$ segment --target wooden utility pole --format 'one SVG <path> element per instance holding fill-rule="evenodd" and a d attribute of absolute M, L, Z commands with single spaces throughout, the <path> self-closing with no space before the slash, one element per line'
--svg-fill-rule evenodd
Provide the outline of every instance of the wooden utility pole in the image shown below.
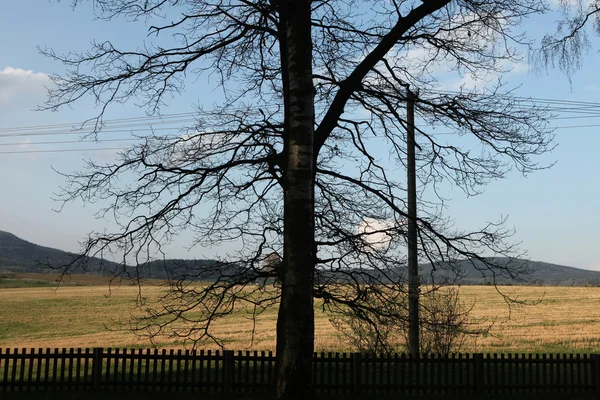
<path fill-rule="evenodd" d="M 409 337 L 408 348 L 409 352 L 413 357 L 417 357 L 420 351 L 419 336 L 419 301 L 420 281 L 418 268 L 417 243 L 417 223 L 416 190 L 415 141 L 414 114 L 414 106 L 415 96 L 407 87 L 407 179 L 408 213 L 408 274 L 409 318 Z"/>

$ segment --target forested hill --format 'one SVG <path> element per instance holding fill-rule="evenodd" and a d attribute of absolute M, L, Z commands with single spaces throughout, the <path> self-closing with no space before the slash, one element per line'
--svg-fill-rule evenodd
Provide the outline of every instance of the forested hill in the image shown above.
<path fill-rule="evenodd" d="M 40 272 L 41 267 L 40 263 L 44 263 L 48 262 L 54 265 L 63 265 L 69 263 L 74 258 L 74 254 L 60 250 L 34 244 L 20 238 L 8 232 L 0 231 L 0 270 L 18 272 Z"/>
<path fill-rule="evenodd" d="M 44 272 L 48 270 L 42 265 L 48 263 L 53 266 L 59 266 L 69 264 L 74 258 L 76 254 L 31 243 L 5 231 L 0 231 L 0 271 L 17 272 Z M 211 260 L 166 260 L 162 261 L 153 261 L 142 266 L 141 270 L 143 278 L 165 279 L 169 273 L 176 272 L 182 268 L 200 268 L 215 262 Z M 97 258 L 89 258 L 87 264 L 89 273 L 97 273 L 101 262 L 110 271 L 119 266 L 115 263 Z"/>
<path fill-rule="evenodd" d="M 8 232 L 0 231 L 0 271 L 23 272 L 42 272 L 43 268 L 40 263 L 48 262 L 53 265 L 63 265 L 73 260 L 74 254 L 60 250 L 34 244 L 20 238 Z M 518 280 L 512 280 L 502 276 L 496 277 L 496 282 L 500 284 L 525 285 L 562 285 L 569 286 L 600 285 L 600 272 L 581 269 L 543 262 L 523 260 L 493 259 L 497 264 L 510 263 L 510 266 L 518 268 L 524 267 L 532 272 Z M 153 261 L 141 267 L 142 277 L 163 279 L 175 275 L 184 270 L 191 271 L 201 271 L 214 264 L 215 260 L 180 260 L 169 259 L 158 261 Z M 482 269 L 480 263 L 463 260 L 455 263 L 454 267 L 458 267 L 460 274 L 456 282 L 460 284 L 484 284 L 493 282 L 492 275 L 488 272 L 483 275 L 478 269 Z M 454 274 L 447 271 L 442 266 L 433 274 L 438 282 L 447 277 L 454 278 Z M 431 280 L 431 264 L 422 264 L 419 271 L 424 281 Z M 96 258 L 91 258 L 88 263 L 90 273 L 96 272 L 101 260 Z M 118 265 L 104 259 L 103 264 L 110 270 Z M 209 274 L 201 274 L 204 281 L 214 278 Z"/>
<path fill-rule="evenodd" d="M 528 274 L 521 275 L 518 279 L 511 279 L 505 274 L 499 273 L 496 277 L 496 283 L 500 284 L 523 285 L 568 286 L 583 286 L 587 285 L 600 286 L 600 271 L 595 271 L 576 268 L 544 262 L 519 259 L 499 258 L 490 259 L 496 264 L 510 268 L 528 270 Z M 480 284 L 490 284 L 494 281 L 492 273 L 486 270 L 481 262 L 475 261 L 462 260 L 455 263 L 452 273 L 445 270 L 443 266 L 434 272 L 437 281 L 456 277 L 454 270 L 459 269 L 458 283 L 467 285 Z M 420 271 L 422 278 L 426 281 L 430 281 L 432 269 L 431 264 L 420 265 Z"/>

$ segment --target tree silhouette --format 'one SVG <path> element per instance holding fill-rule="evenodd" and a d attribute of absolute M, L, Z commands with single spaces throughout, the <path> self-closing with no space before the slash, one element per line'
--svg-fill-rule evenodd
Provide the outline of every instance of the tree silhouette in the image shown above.
<path fill-rule="evenodd" d="M 71 68 L 65 75 L 55 76 L 47 108 L 55 110 L 91 95 L 100 107 L 95 129 L 100 132 L 108 106 L 136 99 L 154 114 L 170 95 L 185 89 L 188 75 L 216 77 L 226 100 L 212 111 L 199 110 L 197 122 L 179 135 L 149 135 L 120 153 L 118 160 L 104 164 L 90 162 L 83 171 L 65 174 L 67 183 L 59 197 L 63 201 L 100 202 L 99 216 L 112 218 L 120 225 L 115 232 L 92 232 L 84 243 L 79 259 L 60 268 L 68 273 L 89 255 L 117 256 L 123 261 L 108 273 L 138 279 L 141 264 L 161 252 L 162 246 L 183 231 L 193 232 L 196 246 L 238 243 L 240 249 L 209 265 L 188 264 L 171 277 L 167 293 L 154 305 L 144 305 L 145 313 L 131 322 L 135 332 L 184 338 L 198 345 L 208 339 L 220 343 L 213 333 L 214 321 L 244 307 L 255 319 L 266 309 L 279 303 L 277 330 L 277 390 L 279 398 L 309 398 L 312 394 L 312 356 L 314 345 L 314 298 L 327 310 L 379 315 L 381 319 L 404 316 L 392 301 L 405 293 L 405 184 L 404 179 L 406 118 L 403 110 L 407 87 L 421 90 L 415 104 L 418 121 L 418 177 L 423 188 L 419 210 L 419 258 L 443 269 L 456 270 L 455 260 L 468 259 L 484 274 L 514 276 L 526 272 L 522 266 L 502 263 L 485 255 L 518 256 L 502 220 L 474 231 L 456 231 L 441 212 L 445 202 L 437 190 L 450 183 L 473 195 L 514 167 L 526 174 L 542 167 L 533 158 L 552 148 L 545 111 L 511 96 L 500 83 L 482 90 L 441 91 L 435 69 L 452 70 L 471 77 L 492 77 L 502 73 L 508 63 L 520 61 L 514 46 L 525 39 L 517 30 L 522 18 L 545 10 L 543 1 L 399 1 L 366 3 L 350 0 L 289 1 L 275 0 L 93 0 L 100 18 L 124 17 L 149 24 L 149 38 L 142 48 L 122 50 L 110 42 L 94 42 L 89 52 L 61 55 L 48 48 L 42 51 Z M 278 286 L 262 269 L 273 253 L 283 254 Z M 453 135 L 436 135 L 433 126 L 451 130 Z"/>
<path fill-rule="evenodd" d="M 591 48 L 589 37 L 590 30 L 600 36 L 600 2 L 596 0 L 589 1 L 577 0 L 561 0 L 557 5 L 562 17 L 558 22 L 554 33 L 548 33 L 543 36 L 540 47 L 531 50 L 533 65 L 538 69 L 546 69 L 558 66 L 560 70 L 570 77 L 581 65 L 583 53 Z"/>

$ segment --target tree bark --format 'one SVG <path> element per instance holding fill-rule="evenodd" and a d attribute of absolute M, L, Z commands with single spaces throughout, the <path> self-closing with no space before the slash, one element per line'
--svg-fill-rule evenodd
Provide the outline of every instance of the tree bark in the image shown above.
<path fill-rule="evenodd" d="M 283 43 L 285 60 L 282 73 L 289 86 L 286 109 L 287 162 L 284 183 L 284 260 L 281 278 L 282 290 L 277 329 L 277 399 L 306 399 L 313 396 L 312 379 L 312 359 L 314 347 L 314 326 L 313 287 L 316 252 L 314 237 L 314 92 L 312 80 L 312 44 L 310 19 L 311 11 L 309 0 L 289 0 L 281 3 L 283 20 L 281 26 L 286 39 Z"/>

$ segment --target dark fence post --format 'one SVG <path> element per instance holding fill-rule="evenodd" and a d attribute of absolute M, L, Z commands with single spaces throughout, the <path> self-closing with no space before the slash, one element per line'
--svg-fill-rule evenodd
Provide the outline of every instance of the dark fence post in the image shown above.
<path fill-rule="evenodd" d="M 94 390 L 97 390 L 101 388 L 102 380 L 103 355 L 103 348 L 93 348 L 92 359 L 92 385 Z"/>
<path fill-rule="evenodd" d="M 600 354 L 594 354 L 592 355 L 593 361 L 593 377 L 596 389 L 596 391 L 600 393 Z"/>
<path fill-rule="evenodd" d="M 223 353 L 223 379 L 224 387 L 223 389 L 225 393 L 230 393 L 232 390 L 232 384 L 234 368 L 234 351 L 230 350 L 225 350 Z"/>
<path fill-rule="evenodd" d="M 475 386 L 475 394 L 479 394 L 483 393 L 484 385 L 484 355 L 481 353 L 474 354 L 475 366 L 474 374 Z"/>
<path fill-rule="evenodd" d="M 360 394 L 361 367 L 361 353 L 352 353 L 352 376 L 353 388 L 353 392 L 356 396 Z"/>

